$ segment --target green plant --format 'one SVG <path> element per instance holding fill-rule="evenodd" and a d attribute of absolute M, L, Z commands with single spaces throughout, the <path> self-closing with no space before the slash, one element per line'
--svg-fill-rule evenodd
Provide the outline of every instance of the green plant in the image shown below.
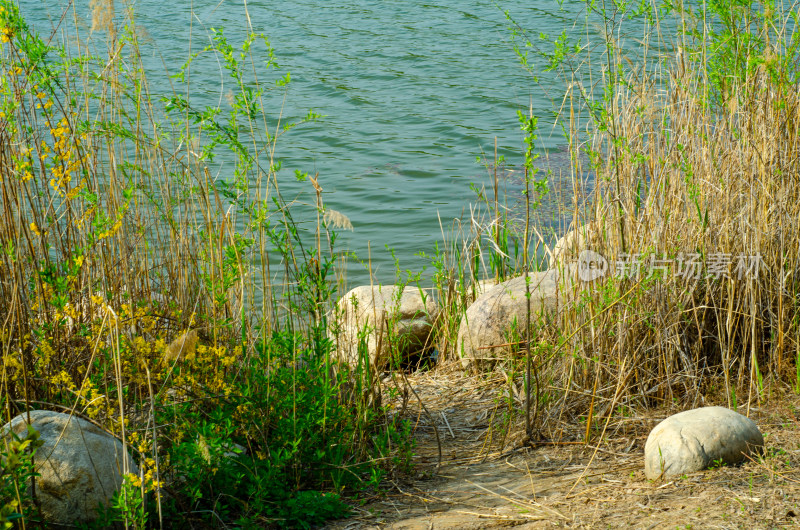
<path fill-rule="evenodd" d="M 116 510 L 119 515 L 119 522 L 127 522 L 133 529 L 143 529 L 147 528 L 148 516 L 146 509 L 144 494 L 146 488 L 141 483 L 140 479 L 134 475 L 129 475 L 124 478 L 121 489 L 114 496 L 111 503 L 112 509 Z"/>
<path fill-rule="evenodd" d="M 222 106 L 197 106 L 193 92 L 152 95 L 140 60 L 134 11 L 120 18 L 106 17 L 107 54 L 45 40 L 27 26 L 12 1 L 0 0 L 0 123 L 0 188 L 3 192 L 0 265 L 0 309 L 15 316 L 0 328 L 2 362 L 0 403 L 6 411 L 43 403 L 75 409 L 119 436 L 128 450 L 138 453 L 141 476 L 128 476 L 110 506 L 100 512 L 95 526 L 121 522 L 136 528 L 197 523 L 314 525 L 349 511 L 339 493 L 366 488 L 387 462 L 373 460 L 374 440 L 385 434 L 392 443 L 393 465 L 411 468 L 409 428 L 387 425 L 374 397 L 379 382 L 370 368 L 340 366 L 328 335 L 328 311 L 337 290 L 335 235 L 318 176 L 296 171 L 293 184 L 307 184 L 315 200 L 307 210 L 283 200 L 280 162 L 275 159 L 277 140 L 297 126 L 321 118 L 311 110 L 295 124 L 281 119 L 280 110 L 265 107 L 267 90 L 287 90 L 289 73 L 278 76 L 272 50 L 266 37 L 249 32 L 236 47 L 219 28 L 211 31 L 208 47 L 193 55 L 175 77 L 185 82 L 197 61 L 217 61 L 235 88 Z M 6 500 L 13 475 L 4 473 L 3 513 L 25 525 L 30 506 L 24 492 Z M 231 175 L 215 179 L 213 168 L 224 156 L 233 161 Z M 315 228 L 308 231 L 294 216 L 316 218 Z M 14 476 L 25 479 L 24 465 Z"/>
<path fill-rule="evenodd" d="M 413 457 L 416 443 L 413 437 L 410 420 L 399 420 L 389 422 L 386 430 L 373 437 L 373 452 L 375 460 L 383 463 L 383 469 L 389 472 L 397 472 L 408 475 L 412 474 L 414 467 Z"/>
<path fill-rule="evenodd" d="M 277 521 L 280 527 L 311 529 L 318 526 L 328 520 L 346 517 L 351 513 L 349 508 L 336 493 L 324 493 L 313 491 L 303 491 L 284 505 Z"/>
<path fill-rule="evenodd" d="M 28 430 L 25 436 L 21 438 L 11 431 L 4 437 L 0 446 L 0 527 L 7 529 L 13 528 L 16 524 L 25 529 L 27 520 L 35 515 L 36 509 L 31 496 L 30 484 L 32 479 L 39 475 L 35 472 L 34 459 L 35 452 L 43 443 L 39 438 L 39 434 L 32 426 L 28 426 Z"/>
<path fill-rule="evenodd" d="M 795 360 L 795 381 L 794 390 L 796 394 L 800 394 L 800 349 L 798 349 Z"/>

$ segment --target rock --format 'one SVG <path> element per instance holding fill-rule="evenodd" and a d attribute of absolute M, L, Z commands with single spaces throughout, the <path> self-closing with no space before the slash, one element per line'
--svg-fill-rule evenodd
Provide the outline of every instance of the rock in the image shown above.
<path fill-rule="evenodd" d="M 557 268 L 576 261 L 581 253 L 586 250 L 601 251 L 602 247 L 601 242 L 597 228 L 597 222 L 591 222 L 568 231 L 554 245 L 550 251 L 551 255 L 550 260 L 550 268 Z"/>
<path fill-rule="evenodd" d="M 550 268 L 561 268 L 568 264 L 576 263 L 584 251 L 590 251 L 609 260 L 616 255 L 622 247 L 617 227 L 603 226 L 600 221 L 596 220 L 570 230 L 554 244 L 550 251 Z"/>
<path fill-rule="evenodd" d="M 37 451 L 34 458 L 35 467 L 40 476 L 36 478 L 36 493 L 41 505 L 41 514 L 45 522 L 51 524 L 72 525 L 96 519 L 96 509 L 99 504 L 107 505 L 115 492 L 121 487 L 123 474 L 129 472 L 138 475 L 139 471 L 130 456 L 125 453 L 122 443 L 106 431 L 83 419 L 67 414 L 44 410 L 30 411 L 31 424 L 39 433 L 43 444 Z M 8 437 L 10 429 L 23 438 L 27 432 L 27 414 L 21 414 L 0 429 L 0 438 Z"/>
<path fill-rule="evenodd" d="M 498 285 L 498 281 L 494 278 L 488 278 L 490 279 L 480 280 L 475 284 L 475 289 L 477 296 L 481 296 L 483 294 L 489 289 L 494 287 L 494 286 Z"/>
<path fill-rule="evenodd" d="M 457 340 L 463 366 L 478 368 L 488 360 L 507 356 L 508 346 L 489 348 L 485 347 L 508 344 L 515 319 L 517 332 L 521 341 L 524 328 L 523 324 L 527 315 L 526 284 L 525 275 L 501 283 L 488 289 L 470 305 L 461 321 Z M 531 311 L 532 318 L 537 318 L 542 313 L 547 314 L 551 313 L 564 304 L 564 296 L 560 289 L 559 274 L 557 270 L 551 269 L 547 271 L 530 273 Z"/>
<path fill-rule="evenodd" d="M 555 268 L 561 264 L 576 259 L 581 250 L 585 249 L 584 244 L 586 239 L 583 227 L 570 230 L 557 240 L 550 251 L 550 267 Z"/>
<path fill-rule="evenodd" d="M 399 286 L 387 285 L 385 286 L 362 286 L 354 288 L 338 301 L 337 308 L 336 323 L 332 332 L 339 359 L 355 367 L 359 360 L 358 351 L 359 335 L 366 327 L 368 331 L 366 338 L 370 364 L 378 370 L 384 370 L 393 351 L 399 354 L 401 361 L 412 355 L 433 348 L 430 338 L 433 323 L 438 315 L 438 306 L 430 294 L 423 295 L 419 288 L 407 286 L 400 291 Z"/>
<path fill-rule="evenodd" d="M 671 416 L 660 423 L 650 432 L 645 447 L 645 472 L 648 479 L 667 478 L 703 470 L 716 463 L 735 464 L 740 462 L 755 449 L 763 447 L 763 437 L 755 423 L 747 417 L 722 407 L 705 407 L 682 412 Z"/>

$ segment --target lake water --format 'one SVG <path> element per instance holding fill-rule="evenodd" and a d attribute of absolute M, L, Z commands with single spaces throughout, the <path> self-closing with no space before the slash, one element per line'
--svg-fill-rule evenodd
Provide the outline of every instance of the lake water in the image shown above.
<path fill-rule="evenodd" d="M 303 126 L 280 138 L 276 155 L 282 162 L 281 179 L 294 186 L 294 169 L 319 174 L 327 206 L 348 216 L 355 230 L 341 233 L 339 249 L 349 249 L 366 262 L 370 248 L 373 271 L 379 281 L 392 282 L 396 268 L 387 247 L 393 248 L 401 268 L 419 271 L 427 261 L 417 256 L 420 251 L 430 253 L 443 236 L 440 227 L 466 215 L 477 197 L 470 185 L 490 185 L 487 171 L 475 158 L 485 153 L 492 158 L 496 139 L 499 153 L 512 167 L 521 163 L 524 143 L 516 112 L 531 107 L 540 120 L 539 151 L 556 151 L 565 143 L 558 130 L 552 133 L 552 97 L 559 102 L 564 90 L 556 81 L 535 83 L 512 49 L 510 25 L 502 11 L 491 1 L 469 0 L 355 0 L 344 2 L 309 0 L 251 0 L 245 3 L 254 30 L 268 35 L 282 73 L 291 72 L 292 81 L 286 98 L 285 119 L 296 119 L 312 108 L 327 116 L 320 122 Z M 176 72 L 190 53 L 208 44 L 211 27 L 223 27 L 232 42 L 239 40 L 246 26 L 245 5 L 242 1 L 199 0 L 174 2 L 140 0 L 135 3 L 138 23 L 152 39 L 142 47 L 151 81 Z M 560 11 L 558 1 L 504 0 L 499 4 L 536 38 L 540 32 L 555 35 L 582 22 L 582 2 L 566 2 Z M 68 4 L 65 0 L 22 0 L 22 9 L 30 23 L 46 34 Z M 223 77 L 216 62 L 206 61 L 193 67 L 192 92 L 216 102 Z M 368 280 L 364 266 L 352 261 L 347 272 L 350 285 Z M 511 197 L 519 196 L 520 178 L 502 179 Z M 77 2 L 77 16 L 88 27 L 91 19 L 85 2 Z M 567 167 L 567 157 L 562 155 L 555 166 Z M 230 163 L 220 171 L 233 171 Z M 310 193 L 299 200 L 311 201 Z"/>

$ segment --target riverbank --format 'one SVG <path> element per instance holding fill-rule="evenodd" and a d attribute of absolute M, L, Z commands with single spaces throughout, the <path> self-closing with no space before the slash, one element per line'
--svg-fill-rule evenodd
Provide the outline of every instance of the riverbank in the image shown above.
<path fill-rule="evenodd" d="M 507 483 L 472 481 L 492 491 L 484 494 L 506 508 L 579 526 L 612 519 L 591 518 L 603 498 L 644 505 L 644 514 L 659 513 L 640 500 L 693 487 L 692 477 L 657 485 L 620 466 L 639 466 L 640 440 L 654 418 L 711 403 L 754 416 L 771 438 L 772 452 L 743 471 L 764 487 L 755 470 L 767 467 L 764 497 L 794 491 L 791 420 L 800 393 L 800 96 L 796 91 L 798 43 L 791 39 L 790 13 L 707 4 L 705 17 L 672 8 L 648 12 L 589 10 L 607 29 L 632 17 L 661 40 L 660 25 L 668 16 L 681 37 L 674 54 L 649 55 L 649 41 L 633 53 L 619 39 L 625 34 L 608 30 L 607 39 L 583 44 L 560 36 L 543 53 L 565 88 L 558 114 L 568 146 L 569 178 L 560 181 L 571 199 L 556 215 L 567 224 L 558 253 L 535 219 L 557 179 L 538 169 L 540 124 L 534 112 L 519 113 L 521 216 L 501 200 L 493 186 L 476 188 L 480 208 L 442 228 L 442 239 L 419 255 L 430 264 L 430 280 L 395 256 L 391 284 L 376 280 L 370 254 L 352 257 L 338 245 L 348 214 L 327 202 L 330 189 L 323 171 L 282 167 L 276 155 L 289 131 L 312 125 L 321 117 L 312 110 L 292 121 L 269 105 L 274 92 L 283 94 L 292 77 L 277 68 L 273 49 L 265 35 L 249 32 L 241 40 L 210 28 L 207 47 L 189 59 L 170 80 L 177 87 L 159 99 L 149 91 L 135 18 L 117 24 L 108 3 L 92 2 L 95 30 L 108 38 L 101 49 L 44 41 L 10 0 L 0 0 L 0 331 L 3 420 L 17 426 L 17 438 L 4 431 L 0 522 L 130 527 L 317 527 L 358 510 L 358 498 L 376 502 L 381 492 L 422 495 L 408 489 L 421 473 L 435 488 L 460 488 L 473 466 L 491 476 L 492 464 L 551 470 L 555 475 L 526 473 L 534 488 L 523 504 L 505 499 L 502 486 L 523 495 L 521 474 Z M 65 513 L 60 474 L 45 474 L 38 450 L 59 444 L 53 424 L 72 433 L 59 457 L 66 468 L 80 460 L 84 488 L 103 496 Z M 193 96 L 193 65 L 207 59 L 232 88 L 214 107 Z M 353 304 L 343 259 L 351 257 L 367 271 L 362 291 L 373 294 Z M 82 431 L 104 440 L 108 475 L 98 476 Z M 787 522 L 793 509 L 784 498 L 754 506 L 753 514 L 773 509 L 775 521 Z M 478 488 L 450 499 L 430 490 L 424 493 L 440 509 L 449 501 L 488 507 L 475 499 Z M 526 49 L 538 49 L 508 14 L 523 66 Z M 453 455 L 471 467 L 447 467 L 453 479 L 433 476 L 436 465 Z M 525 522 L 518 511 L 475 512 L 496 522 Z M 25 429 L 30 411 L 52 427 Z M 736 470 L 704 470 L 702 477 L 736 475 Z M 486 167 L 504 167 L 499 157 L 487 156 Z M 410 312 L 394 311 L 408 293 Z M 576 64 L 590 64 L 590 73 L 576 74 Z M 749 505 L 736 488 L 732 502 Z M 548 501 L 535 488 L 550 488 Z"/>

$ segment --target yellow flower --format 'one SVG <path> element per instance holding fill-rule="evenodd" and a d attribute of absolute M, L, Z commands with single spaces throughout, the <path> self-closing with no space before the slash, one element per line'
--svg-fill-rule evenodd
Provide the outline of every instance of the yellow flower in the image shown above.
<path fill-rule="evenodd" d="M 124 476 L 126 482 L 134 486 L 135 487 L 141 487 L 141 479 L 136 475 L 132 473 L 129 473 Z"/>
<path fill-rule="evenodd" d="M 30 228 L 37 236 L 41 236 L 41 233 L 38 228 L 35 222 L 31 222 L 30 224 Z"/>
<path fill-rule="evenodd" d="M 51 382 L 56 385 L 63 385 L 71 389 L 73 386 L 72 378 L 70 376 L 66 371 L 62 370 L 58 375 L 51 379 Z"/>

